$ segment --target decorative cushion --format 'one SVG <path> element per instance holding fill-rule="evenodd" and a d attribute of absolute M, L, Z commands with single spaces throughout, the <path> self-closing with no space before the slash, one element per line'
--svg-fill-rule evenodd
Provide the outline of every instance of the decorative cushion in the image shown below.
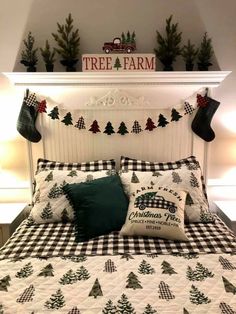
<path fill-rule="evenodd" d="M 207 195 L 205 182 L 204 177 L 202 173 L 200 165 L 195 156 L 190 156 L 186 158 L 175 161 L 161 162 L 153 162 L 134 159 L 127 157 L 121 156 L 120 165 L 121 172 L 122 171 L 130 170 L 141 171 L 151 171 L 166 170 L 170 170 L 179 169 L 183 167 L 186 169 L 186 168 L 190 170 L 193 168 L 198 168 L 201 174 L 201 184 L 202 190 L 207 201 Z"/>
<path fill-rule="evenodd" d="M 169 187 L 164 187 L 156 185 L 136 184 L 131 184 L 130 189 L 130 201 L 126 220 L 120 232 L 121 235 L 136 235 L 149 236 L 181 241 L 187 241 L 188 239 L 184 231 L 184 209 L 186 193 L 183 191 L 175 190 Z"/>
<path fill-rule="evenodd" d="M 115 170 L 106 170 L 89 172 L 87 171 L 79 171 L 74 169 L 70 170 L 56 170 L 48 170 L 40 171 L 35 177 L 35 192 L 33 198 L 33 207 L 30 214 L 31 218 L 36 223 L 40 224 L 41 223 L 59 222 L 62 221 L 73 221 L 74 217 L 73 210 L 66 197 L 63 190 L 63 186 L 69 183 L 79 183 L 115 174 Z"/>
<path fill-rule="evenodd" d="M 115 169 L 115 161 L 114 159 L 108 160 L 102 160 L 92 161 L 77 163 L 68 163 L 64 162 L 52 161 L 45 159 L 43 159 L 39 158 L 37 164 L 37 172 L 44 170 L 55 170 L 53 169 L 62 170 L 70 170 L 91 171 L 97 171 L 104 170 Z"/>
<path fill-rule="evenodd" d="M 199 168 L 194 166 L 197 164 L 190 164 L 187 166 L 183 166 L 179 169 L 159 171 L 148 172 L 138 171 L 131 171 L 123 172 L 120 174 L 123 186 L 126 193 L 130 195 L 131 185 L 140 183 L 146 185 L 146 184 L 150 185 L 157 184 L 161 186 L 167 186 L 170 188 L 186 191 L 187 195 L 186 199 L 185 212 L 185 222 L 205 222 L 212 221 L 213 217 L 208 210 L 208 204 L 204 194 L 201 187 L 201 172 Z"/>
<path fill-rule="evenodd" d="M 76 240 L 79 242 L 86 241 L 97 236 L 107 234 L 112 231 L 119 231 L 124 223 L 126 217 L 128 206 L 128 199 L 124 192 L 120 179 L 118 175 L 108 177 L 94 180 L 94 181 L 77 184 L 69 184 L 63 187 L 63 189 L 67 195 L 68 198 L 73 206 L 75 215 L 75 226 Z"/>

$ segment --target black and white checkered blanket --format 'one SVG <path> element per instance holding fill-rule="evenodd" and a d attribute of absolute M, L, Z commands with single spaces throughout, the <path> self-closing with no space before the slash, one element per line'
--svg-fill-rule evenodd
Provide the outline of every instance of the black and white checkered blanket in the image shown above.
<path fill-rule="evenodd" d="M 232 253 L 236 252 L 236 239 L 233 234 L 217 216 L 214 223 L 191 223 L 185 227 L 186 234 L 190 241 L 185 242 L 181 242 L 149 237 L 134 236 L 120 236 L 118 232 L 114 232 L 106 235 L 95 238 L 87 242 L 77 243 L 75 240 L 73 223 L 55 223 L 27 226 L 27 221 L 24 221 L 18 228 L 14 234 L 0 251 L 0 260 L 8 258 L 15 259 L 19 259 L 29 257 L 46 257 L 67 256 L 90 255 L 112 255 L 129 253 L 130 254 L 161 254 L 190 253 Z"/>

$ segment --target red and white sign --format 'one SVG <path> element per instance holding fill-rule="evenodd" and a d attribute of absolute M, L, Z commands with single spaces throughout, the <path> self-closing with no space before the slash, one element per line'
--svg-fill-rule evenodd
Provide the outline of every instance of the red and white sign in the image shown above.
<path fill-rule="evenodd" d="M 82 71 L 87 71 L 91 72 L 96 71 L 116 71 L 114 72 L 123 71 L 155 71 L 156 67 L 156 63 L 155 54 L 83 54 L 82 57 Z"/>

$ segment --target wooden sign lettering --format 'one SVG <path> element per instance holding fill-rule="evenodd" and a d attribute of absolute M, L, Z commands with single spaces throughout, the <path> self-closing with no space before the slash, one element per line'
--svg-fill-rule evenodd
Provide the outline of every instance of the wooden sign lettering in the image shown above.
<path fill-rule="evenodd" d="M 114 72 L 121 71 L 155 71 L 156 67 L 155 54 L 83 54 L 82 57 L 82 71 L 87 71 L 91 72 L 96 71 L 116 71 Z"/>

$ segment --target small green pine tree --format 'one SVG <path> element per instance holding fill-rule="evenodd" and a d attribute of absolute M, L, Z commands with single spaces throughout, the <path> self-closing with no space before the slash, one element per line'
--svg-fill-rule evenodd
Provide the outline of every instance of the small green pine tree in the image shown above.
<path fill-rule="evenodd" d="M 53 270 L 54 272 L 53 267 L 51 263 L 47 265 L 40 271 L 40 274 L 39 272 L 38 276 L 49 277 L 54 276 L 53 272 Z"/>
<path fill-rule="evenodd" d="M 48 202 L 46 206 L 43 210 L 40 216 L 41 218 L 45 220 L 50 219 L 54 216 L 53 215 L 51 208 L 50 202 Z"/>
<path fill-rule="evenodd" d="M 102 290 L 99 282 L 97 278 L 96 279 L 91 290 L 89 294 L 89 296 L 94 296 L 92 297 L 97 298 L 97 296 L 103 296 Z"/>
<path fill-rule="evenodd" d="M 30 262 L 28 263 L 22 268 L 21 269 L 19 272 L 17 272 L 15 276 L 18 278 L 26 278 L 30 276 L 31 274 L 32 276 L 33 271 L 33 267 L 31 263 Z"/>
<path fill-rule="evenodd" d="M 63 190 L 61 186 L 58 186 L 58 185 L 56 182 L 50 190 L 48 196 L 50 199 L 54 199 L 59 197 L 64 194 Z"/>
<path fill-rule="evenodd" d="M 212 40 L 207 36 L 207 32 L 205 32 L 199 49 L 198 58 L 198 69 L 201 70 L 208 70 L 208 67 L 212 65 L 211 60 L 211 59 L 213 55 Z"/>
<path fill-rule="evenodd" d="M 89 279 L 90 277 L 90 275 L 87 269 L 83 266 L 81 266 L 76 272 L 77 280 L 81 281 L 82 279 L 83 281 Z"/>
<path fill-rule="evenodd" d="M 117 314 L 134 314 L 136 313 L 132 305 L 129 301 L 127 296 L 124 294 L 122 294 L 121 298 L 118 300 L 117 311 L 118 309 Z"/>
<path fill-rule="evenodd" d="M 114 68 L 116 68 L 117 72 L 119 69 L 120 68 L 122 67 L 120 61 L 121 60 L 117 57 L 115 61 Z"/>
<path fill-rule="evenodd" d="M 140 263 L 138 270 L 139 273 L 144 275 L 148 274 L 152 274 L 156 272 L 155 271 L 153 267 L 151 267 L 151 265 L 144 260 Z"/>
<path fill-rule="evenodd" d="M 35 40 L 31 32 L 29 32 L 26 40 L 25 38 L 23 41 L 25 48 L 26 49 L 21 52 L 21 61 L 20 61 L 24 66 L 29 67 L 35 67 L 38 61 L 37 54 L 37 52 L 38 48 L 34 48 Z"/>
<path fill-rule="evenodd" d="M 174 269 L 169 263 L 164 260 L 161 265 L 163 266 L 161 267 L 163 271 L 161 272 L 164 274 L 172 275 L 173 274 L 177 274 Z"/>
<path fill-rule="evenodd" d="M 77 277 L 76 273 L 74 273 L 71 269 L 65 273 L 59 281 L 60 284 L 65 285 L 72 284 L 76 282 L 77 282 Z"/>
<path fill-rule="evenodd" d="M 62 122 L 67 126 L 69 125 L 73 125 L 72 118 L 72 116 L 70 112 L 68 112 L 61 121 Z"/>
<path fill-rule="evenodd" d="M 61 289 L 58 289 L 55 294 L 52 294 L 49 300 L 45 302 L 45 304 L 44 306 L 49 309 L 59 309 L 65 306 L 65 299 L 62 293 Z"/>
<path fill-rule="evenodd" d="M 130 272 L 128 276 L 126 288 L 131 288 L 135 290 L 136 289 L 142 289 L 142 287 L 139 280 L 138 279 L 137 275 L 136 275 L 132 272 Z"/>
<path fill-rule="evenodd" d="M 57 106 L 56 106 L 50 111 L 51 112 L 47 115 L 51 117 L 51 119 L 56 120 L 54 119 L 59 119 L 59 111 Z"/>
<path fill-rule="evenodd" d="M 190 299 L 191 303 L 198 305 L 201 304 L 207 304 L 211 302 L 211 300 L 201 292 L 198 289 L 198 288 L 193 285 L 191 286 L 190 295 Z"/>
<path fill-rule="evenodd" d="M 102 311 L 103 314 L 116 314 L 117 312 L 116 306 L 112 304 L 114 303 L 110 300 L 109 299 Z"/>

